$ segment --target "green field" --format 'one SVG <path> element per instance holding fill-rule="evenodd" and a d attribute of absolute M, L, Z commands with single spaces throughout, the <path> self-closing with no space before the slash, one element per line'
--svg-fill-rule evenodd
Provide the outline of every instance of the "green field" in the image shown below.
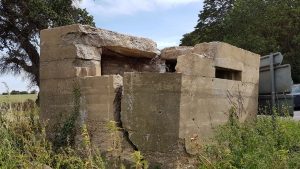
<path fill-rule="evenodd" d="M 5 95 L 0 95 L 0 103 L 7 102 L 23 102 L 27 100 L 27 99 L 31 99 L 31 100 L 35 101 L 37 97 L 37 94 L 24 94 L 22 95 L 9 95 L 11 96 Z"/>

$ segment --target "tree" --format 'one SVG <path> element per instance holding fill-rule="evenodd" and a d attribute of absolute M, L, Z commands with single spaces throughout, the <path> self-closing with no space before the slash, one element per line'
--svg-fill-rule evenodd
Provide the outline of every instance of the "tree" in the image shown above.
<path fill-rule="evenodd" d="M 37 91 L 36 90 L 32 90 L 31 92 L 30 90 L 30 94 L 37 94 Z"/>
<path fill-rule="evenodd" d="M 300 22 L 299 24 L 300 16 L 300 1 L 296 0 L 236 0 L 232 3 L 232 7 L 228 9 L 225 15 L 221 12 L 218 16 L 222 16 L 219 22 L 215 22 L 214 26 L 206 22 L 201 23 L 203 19 L 200 18 L 195 30 L 191 33 L 194 36 L 192 45 L 202 42 L 209 41 L 223 41 L 231 44 L 254 52 L 263 55 L 278 51 L 284 54 L 285 58 L 283 62 L 291 64 L 292 68 L 292 74 L 294 82 L 299 83 L 300 81 Z M 191 45 L 187 43 L 183 43 L 188 38 L 184 37 L 182 40 L 182 45 Z M 210 29 L 203 31 L 199 31 L 197 30 L 205 28 L 207 27 Z M 213 12 L 209 12 L 211 17 L 215 15 Z M 199 16 L 203 16 L 201 12 Z M 207 8 L 206 11 L 210 11 Z"/>
<path fill-rule="evenodd" d="M 94 26 L 93 17 L 89 15 L 85 9 L 77 8 L 71 4 L 74 2 L 71 0 L 0 0 L 0 73 L 6 73 L 11 72 L 15 74 L 19 74 L 23 72 L 29 77 L 33 85 L 39 86 L 39 31 L 47 28 L 77 23 L 86 24 Z"/>
<path fill-rule="evenodd" d="M 20 91 L 20 93 L 18 93 L 23 95 L 26 94 L 30 94 L 26 91 Z"/>
<path fill-rule="evenodd" d="M 12 95 L 16 95 L 20 94 L 20 91 L 13 90 L 9 93 Z"/>
<path fill-rule="evenodd" d="M 278 51 L 284 54 L 284 62 L 292 65 L 292 75 L 294 82 L 299 83 L 300 81 L 300 25 L 299 21 L 300 17 L 300 1 L 294 0 L 269 0 L 265 1 L 259 0 L 240 0 L 236 2 L 235 7 L 230 13 L 230 14 L 226 19 L 226 33 L 224 36 L 224 41 L 248 50 L 264 55 Z"/>
<path fill-rule="evenodd" d="M 184 36 L 181 40 L 181 45 L 193 46 L 194 45 L 200 42 L 219 41 L 223 40 L 224 30 L 224 20 L 228 13 L 231 9 L 233 6 L 235 0 L 205 0 L 203 9 L 198 16 L 199 17 L 198 22 L 193 32 L 182 35 Z"/>

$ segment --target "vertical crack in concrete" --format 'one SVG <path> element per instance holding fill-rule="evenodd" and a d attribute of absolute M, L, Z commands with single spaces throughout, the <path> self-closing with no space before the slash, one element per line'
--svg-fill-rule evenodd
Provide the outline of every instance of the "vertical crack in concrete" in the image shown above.
<path fill-rule="evenodd" d="M 123 126 L 121 119 L 121 105 L 122 95 L 123 87 L 121 86 L 117 88 L 116 89 L 116 94 L 113 102 L 114 108 L 114 119 L 117 124 L 118 125 L 116 126 L 120 128 L 122 133 L 123 133 L 123 136 L 128 144 L 130 145 L 133 150 L 138 151 L 138 149 L 136 145 L 130 140 L 128 130 L 127 132 Z"/>

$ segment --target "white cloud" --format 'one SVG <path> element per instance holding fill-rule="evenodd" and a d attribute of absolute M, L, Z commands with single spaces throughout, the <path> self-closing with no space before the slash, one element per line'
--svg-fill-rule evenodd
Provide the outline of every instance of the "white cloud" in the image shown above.
<path fill-rule="evenodd" d="M 168 47 L 178 46 L 179 45 L 178 41 L 171 41 L 165 40 L 167 41 L 157 41 L 157 45 L 158 49 L 162 49 Z"/>
<path fill-rule="evenodd" d="M 190 3 L 203 1 L 201 0 L 82 0 L 79 5 L 81 8 L 85 8 L 93 15 L 99 15 L 99 14 L 107 16 L 125 15 L 129 15 L 142 11 L 153 11 L 153 10 L 161 8 L 166 9 L 171 8 L 175 6 L 188 4 Z"/>
<path fill-rule="evenodd" d="M 1 93 L 6 92 L 6 87 L 1 83 L 4 82 L 8 85 L 10 91 L 15 90 L 22 91 L 37 90 L 38 90 L 38 87 L 34 86 L 35 87 L 30 87 L 29 84 L 29 80 L 24 78 L 25 76 L 24 74 L 18 75 L 8 74 L 4 74 L 6 75 L 0 75 L 0 94 L 3 94 Z"/>
<path fill-rule="evenodd" d="M 203 0 L 153 0 L 155 3 L 156 4 L 159 6 L 170 7 L 170 6 L 183 5 L 195 2 L 199 2 Z"/>
<path fill-rule="evenodd" d="M 178 46 L 180 42 L 180 39 L 183 37 L 180 35 L 176 35 L 174 36 L 165 37 L 155 38 L 153 39 L 157 44 L 158 49 L 162 49 L 168 47 Z"/>

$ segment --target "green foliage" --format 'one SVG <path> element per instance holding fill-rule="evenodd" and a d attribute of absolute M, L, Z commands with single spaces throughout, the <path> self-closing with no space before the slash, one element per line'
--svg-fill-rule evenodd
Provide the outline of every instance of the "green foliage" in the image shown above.
<path fill-rule="evenodd" d="M 82 136 L 83 138 L 82 145 L 76 150 L 68 146 L 55 151 L 53 149 L 51 143 L 47 141 L 44 127 L 40 122 L 37 108 L 30 111 L 24 112 L 14 111 L 11 115 L 11 113 L 1 111 L 0 122 L 0 166 L 5 169 L 16 168 L 43 168 L 47 166 L 58 169 L 79 169 L 94 168 L 105 169 L 105 163 L 102 159 L 99 153 L 93 152 L 91 146 L 85 125 L 82 128 Z"/>
<path fill-rule="evenodd" d="M 13 90 L 9 93 L 12 95 L 17 95 L 30 94 L 26 91 L 19 91 Z"/>
<path fill-rule="evenodd" d="M 54 169 L 100 169 L 111 168 L 109 163 L 103 160 L 101 153 L 96 149 L 98 148 L 92 146 L 86 124 L 81 125 L 81 133 L 76 133 L 77 135 L 81 135 L 77 143 L 76 148 L 70 144 L 54 148 L 51 142 L 48 141 L 46 136 L 45 127 L 41 122 L 39 118 L 39 110 L 35 107 L 27 111 L 18 111 L 13 106 L 12 111 L 3 111 L 0 106 L 0 168 L 6 169 L 17 168 L 35 168 L 40 169 L 50 167 Z M 120 129 L 116 126 L 116 122 L 111 121 L 107 126 L 112 135 L 114 144 L 117 152 L 121 142 L 118 133 Z M 132 167 L 139 169 L 144 169 L 148 168 L 148 163 L 143 158 L 140 152 L 135 152 L 132 156 L 134 163 Z M 126 167 L 118 160 L 114 168 L 120 168 L 125 169 Z M 77 87 L 74 90 L 74 94 L 76 98 L 80 98 L 80 93 Z M 74 99 L 74 103 L 79 103 L 78 99 Z M 73 110 L 79 110 L 75 105 Z"/>
<path fill-rule="evenodd" d="M 43 29 L 77 23 L 90 25 L 94 26 L 93 17 L 89 15 L 85 9 L 81 9 L 74 6 L 72 4 L 74 0 L 0 0 L 0 69 L 0 73 L 4 73 L 11 72 L 17 74 L 24 72 L 30 79 L 33 85 L 39 85 L 39 39 L 40 31 Z"/>
<path fill-rule="evenodd" d="M 134 161 L 135 165 L 134 166 L 135 169 L 145 169 L 149 168 L 148 162 L 145 160 L 144 159 L 144 158 L 140 151 L 135 151 L 132 155 L 132 157 Z"/>
<path fill-rule="evenodd" d="M 81 93 L 79 85 L 75 83 L 74 87 L 73 88 L 73 110 L 69 117 L 59 125 L 57 129 L 58 131 L 55 137 L 54 144 L 55 148 L 60 148 L 60 147 L 69 145 L 73 146 L 75 143 L 76 129 L 77 131 L 76 124 L 76 123 L 80 114 L 80 103 Z"/>
<path fill-rule="evenodd" d="M 20 91 L 18 91 L 12 90 L 10 94 L 13 95 L 19 95 L 20 93 Z"/>
<path fill-rule="evenodd" d="M 30 90 L 30 94 L 37 94 L 37 91 L 36 90 L 32 90 L 31 92 Z"/>
<path fill-rule="evenodd" d="M 193 32 L 184 35 L 184 36 L 181 40 L 181 45 L 192 46 L 200 42 L 221 41 L 223 40 L 224 32 L 225 34 L 224 25 L 224 18 L 225 18 L 232 7 L 234 2 L 234 0 L 205 0 L 203 9 L 198 16 L 199 17 L 198 22 Z"/>
<path fill-rule="evenodd" d="M 226 125 L 219 127 L 212 143 L 206 146 L 204 150 L 204 154 L 200 155 L 201 164 L 199 168 L 267 168 L 273 169 L 292 168 L 300 168 L 300 129 L 299 131 L 300 123 L 292 120 L 293 119 L 275 116 L 275 119 L 269 116 L 260 116 L 255 120 L 244 123 L 240 123 L 236 118 L 236 116 L 232 115 L 229 121 Z"/>
<path fill-rule="evenodd" d="M 236 2 L 235 8 L 231 12 L 225 23 L 227 32 L 224 37 L 224 41 L 263 55 L 278 51 L 282 52 L 285 56 L 285 62 L 291 64 L 292 68 L 292 74 L 294 82 L 300 82 L 300 75 L 299 77 L 300 70 L 299 66 L 300 32 L 299 18 L 300 14 L 300 1 L 288 0 L 283 1 L 277 0 L 273 0 L 263 1 L 259 0 L 245 1 L 240 0 Z"/>
<path fill-rule="evenodd" d="M 92 148 L 89 135 L 85 125 L 82 126 L 82 131 L 81 135 L 82 139 L 82 144 L 76 150 L 69 146 L 61 148 L 55 151 L 52 147 L 51 143 L 47 141 L 44 127 L 40 122 L 37 109 L 26 112 L 14 112 L 14 117 L 10 116 L 10 121 L 2 111 L 0 118 L 0 165 L 2 169 L 21 168 L 34 168 L 41 169 L 47 166 L 51 167 L 54 169 L 106 169 L 107 164 L 101 156 L 99 152 L 95 151 L 95 148 Z M 139 169 L 144 169 L 148 167 L 147 163 L 139 152 L 135 152 L 133 156 L 135 163 L 134 168 Z M 119 166 L 125 169 L 124 165 Z"/>
<path fill-rule="evenodd" d="M 205 147 L 203 152 L 199 157 L 201 163 L 199 168 L 270 168 L 274 169 L 289 168 L 300 168 L 300 123 L 289 118 L 284 117 L 280 117 L 275 114 L 274 118 L 267 116 L 259 116 L 256 120 L 240 123 L 237 119 L 239 115 L 236 113 L 235 108 L 231 108 L 229 115 L 229 119 L 228 123 L 218 128 L 212 142 Z M 76 150 L 70 145 L 54 149 L 52 144 L 47 141 L 45 131 L 44 125 L 40 123 L 38 110 L 34 109 L 24 112 L 14 110 L 8 112 L 0 111 L 0 164 L 1 168 L 42 168 L 46 166 L 59 169 L 72 168 L 84 169 L 89 168 L 97 168 L 104 169 L 108 165 L 102 158 L 99 152 L 92 146 L 86 125 L 83 124 L 81 128 L 81 139 Z M 134 162 L 133 168 L 139 169 L 148 168 L 148 163 L 139 151 L 137 151 L 131 155 Z M 107 126 L 112 135 L 113 144 L 116 151 L 119 149 L 119 139 L 118 131 L 121 129 L 116 126 L 116 122 L 111 121 Z M 123 164 L 120 168 L 126 168 Z"/>
<path fill-rule="evenodd" d="M 121 144 L 122 140 L 120 134 L 120 130 L 122 129 L 117 126 L 117 122 L 113 121 L 109 121 L 107 125 L 107 128 L 111 136 L 111 147 L 109 147 L 108 151 L 110 151 L 113 155 L 117 157 L 118 156 L 120 156 L 122 149 Z"/>
<path fill-rule="evenodd" d="M 185 35 L 181 41 L 181 45 L 193 45 L 197 43 L 213 41 L 223 41 L 234 45 L 257 53 L 263 55 L 278 51 L 284 54 L 285 58 L 284 62 L 292 65 L 292 75 L 295 82 L 300 82 L 300 61 L 299 57 L 300 49 L 300 27 L 299 23 L 300 9 L 300 1 L 290 0 L 265 0 L 234 0 L 218 1 L 206 0 L 204 3 L 204 10 L 200 12 L 198 24 L 193 32 Z"/>

